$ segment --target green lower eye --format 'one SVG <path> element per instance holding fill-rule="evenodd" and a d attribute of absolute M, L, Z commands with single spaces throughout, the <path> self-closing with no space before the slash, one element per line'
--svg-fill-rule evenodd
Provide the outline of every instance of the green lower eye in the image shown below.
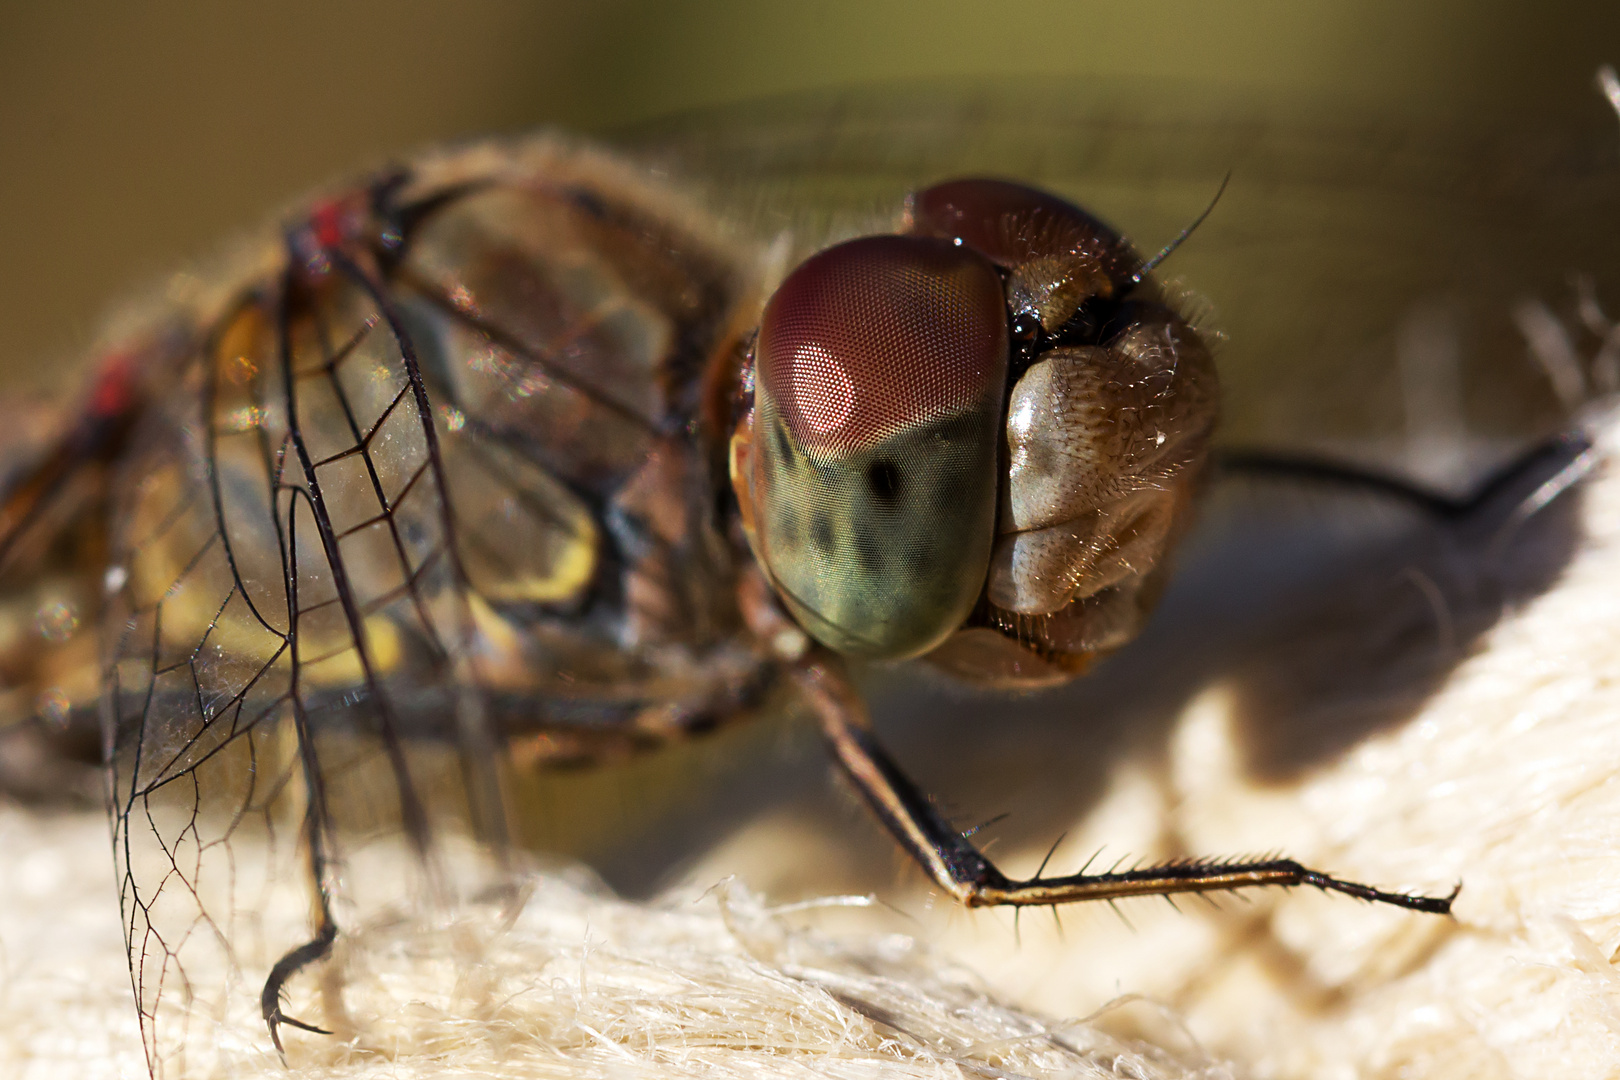
<path fill-rule="evenodd" d="M 781 441 L 766 439 L 759 450 L 761 484 L 756 487 L 763 526 L 756 540 L 761 558 L 792 615 L 820 642 L 847 654 L 890 660 L 925 653 L 963 622 L 983 588 L 995 527 L 997 413 L 986 410 L 973 424 L 958 415 L 896 432 L 870 450 L 833 457 L 811 454 L 790 441 L 788 458 L 777 461 Z M 779 423 L 774 404 L 766 397 L 757 404 L 759 422 Z"/>
<path fill-rule="evenodd" d="M 936 646 L 966 619 L 983 588 L 995 533 L 998 452 L 1009 346 L 1001 278 L 981 256 L 941 240 L 891 236 L 852 241 L 810 259 L 789 276 L 766 307 L 756 348 L 755 445 L 751 481 L 757 552 L 785 606 L 812 636 L 841 653 L 893 660 L 921 654 Z"/>

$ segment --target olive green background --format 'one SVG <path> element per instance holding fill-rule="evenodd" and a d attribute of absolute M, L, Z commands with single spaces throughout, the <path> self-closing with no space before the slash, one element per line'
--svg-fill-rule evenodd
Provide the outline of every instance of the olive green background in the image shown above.
<path fill-rule="evenodd" d="M 593 130 L 761 95 L 894 80 L 1024 79 L 1035 93 L 1052 76 L 1094 73 L 1177 80 L 1177 93 L 1203 107 L 1229 93 L 1397 116 L 1422 114 L 1482 121 L 1597 107 L 1590 83 L 1597 64 L 1620 57 L 1620 4 L 1459 0 L 1308 3 L 1299 0 L 985 3 L 870 0 L 782 3 L 615 0 L 599 3 L 445 2 L 128 4 L 104 1 L 0 6 L 0 374 L 46 373 L 92 335 L 100 312 L 121 293 L 195 255 L 316 183 L 414 145 L 455 135 L 555 123 Z"/>

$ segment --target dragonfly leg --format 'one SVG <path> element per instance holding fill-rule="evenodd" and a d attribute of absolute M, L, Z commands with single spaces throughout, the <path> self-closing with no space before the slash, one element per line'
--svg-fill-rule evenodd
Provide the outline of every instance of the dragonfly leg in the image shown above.
<path fill-rule="evenodd" d="M 1545 506 L 1589 474 L 1598 461 L 1590 435 L 1576 429 L 1554 435 L 1535 444 L 1485 478 L 1469 494 L 1459 497 L 1440 493 L 1415 482 L 1371 468 L 1302 455 L 1256 451 L 1227 451 L 1217 455 L 1217 467 L 1225 473 L 1331 485 L 1396 498 L 1445 521 L 1465 521 L 1482 516 L 1526 517 Z"/>
<path fill-rule="evenodd" d="M 313 895 L 316 918 L 315 932 L 310 940 L 284 954 L 272 968 L 261 993 L 261 1009 L 271 1040 L 284 1065 L 286 1060 L 279 1029 L 283 1025 L 325 1036 L 331 1031 L 287 1015 L 280 1006 L 286 984 L 304 968 L 321 960 L 330 953 L 338 932 L 327 884 L 327 863 L 325 842 L 328 819 L 324 783 L 317 759 L 307 718 L 301 706 L 294 703 L 293 716 L 298 740 L 300 765 L 305 781 L 307 797 L 303 824 L 307 879 Z"/>
<path fill-rule="evenodd" d="M 872 732 L 863 701 L 835 658 L 823 654 L 813 656 L 795 670 L 796 678 L 820 720 L 822 730 L 838 762 L 889 831 L 940 887 L 966 906 L 1036 906 L 1147 895 L 1221 891 L 1264 886 L 1309 886 L 1422 912 L 1448 915 L 1457 889 L 1444 898 L 1390 892 L 1339 879 L 1284 858 L 1244 861 L 1185 860 L 1128 871 L 1010 879 L 940 815 L 929 799 L 887 754 Z"/>
<path fill-rule="evenodd" d="M 317 1034 L 328 1035 L 330 1031 L 288 1015 L 281 1009 L 281 996 L 286 983 L 303 968 L 324 958 L 330 951 L 337 934 L 337 927 L 327 913 L 314 938 L 284 955 L 274 966 L 265 983 L 261 996 L 261 1006 L 272 1042 L 285 1064 L 285 1053 L 278 1028 L 284 1025 Z"/>

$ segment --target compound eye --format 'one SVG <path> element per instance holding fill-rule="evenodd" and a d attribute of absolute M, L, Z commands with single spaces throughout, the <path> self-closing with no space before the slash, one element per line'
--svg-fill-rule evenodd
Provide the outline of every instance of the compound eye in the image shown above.
<path fill-rule="evenodd" d="M 972 250 L 933 239 L 888 236 L 849 241 L 807 260 L 787 278 L 766 306 L 755 351 L 756 377 L 751 492 L 757 552 L 790 610 L 813 636 L 841 652 L 888 658 L 917 655 L 940 641 L 966 618 L 982 587 L 995 530 L 997 449 L 1007 377 L 1008 319 L 1000 277 L 988 262 Z"/>

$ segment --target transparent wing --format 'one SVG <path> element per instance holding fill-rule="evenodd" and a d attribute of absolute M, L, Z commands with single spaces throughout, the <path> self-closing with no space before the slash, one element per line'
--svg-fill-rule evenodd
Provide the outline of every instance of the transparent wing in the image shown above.
<path fill-rule="evenodd" d="M 682 516 L 714 501 L 659 432 L 684 385 L 665 395 L 662 364 L 693 360 L 667 343 L 689 341 L 703 292 L 703 275 L 675 276 L 663 293 L 653 286 L 665 269 L 617 241 L 688 251 L 646 224 L 591 226 L 613 208 L 605 193 L 588 200 L 544 171 L 503 184 L 428 186 L 430 213 L 400 212 L 418 228 L 402 258 L 389 264 L 358 245 L 327 244 L 242 293 L 139 420 L 115 482 L 106 710 L 120 895 L 149 1061 L 157 1074 L 187 1075 L 223 1067 L 234 1053 L 260 1053 L 289 1026 L 333 1030 L 347 1025 L 335 964 L 319 979 L 302 977 L 331 953 L 339 932 L 396 914 L 436 910 L 499 879 L 508 826 L 500 763 L 507 739 L 534 734 L 552 755 L 591 756 L 593 742 L 634 741 L 639 712 L 711 699 L 703 676 L 683 680 L 615 645 L 633 634 L 673 655 L 714 622 L 711 537 Z M 609 546 L 598 518 L 611 518 L 636 541 Z M 648 275 L 646 283 L 614 274 L 617 265 Z M 676 657 L 677 670 L 705 670 L 689 657 Z"/>
<path fill-rule="evenodd" d="M 398 829 L 422 853 L 429 847 L 423 780 L 408 751 L 392 699 L 405 666 L 454 663 L 454 566 L 432 423 L 383 310 L 360 278 L 323 296 L 303 295 L 291 276 L 244 300 L 185 368 L 175 392 L 144 418 L 119 483 L 109 688 L 115 850 L 135 987 L 154 1071 L 196 1069 L 196 1056 L 231 1052 L 214 1041 L 240 1010 L 257 1011 L 265 973 L 299 946 L 316 958 L 330 943 L 334 837 L 340 816 L 369 818 L 371 835 Z"/>

